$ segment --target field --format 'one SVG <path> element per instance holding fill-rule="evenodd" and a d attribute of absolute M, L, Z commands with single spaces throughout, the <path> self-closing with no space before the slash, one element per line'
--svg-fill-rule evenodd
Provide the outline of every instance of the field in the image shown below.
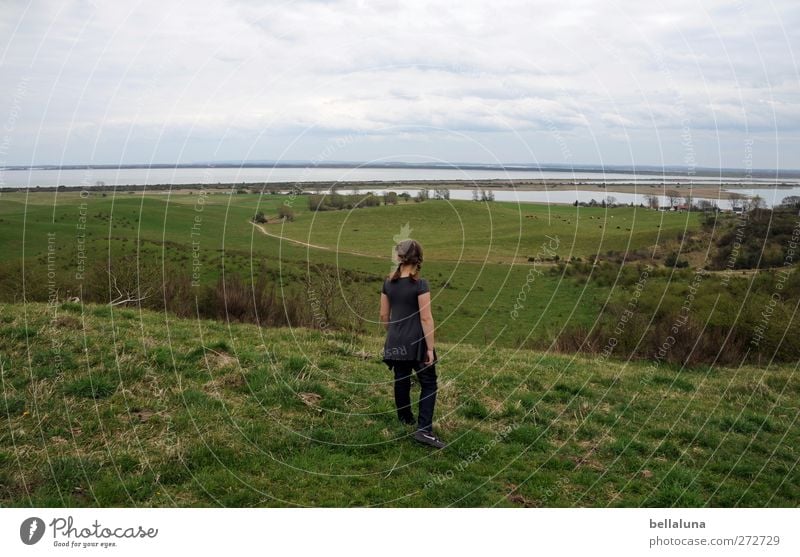
<path fill-rule="evenodd" d="M 680 321 L 695 271 L 716 257 L 716 241 L 699 213 L 664 213 L 642 209 L 529 205 L 437 200 L 312 213 L 304 196 L 237 194 L 184 190 L 172 193 L 3 193 L 0 205 L 0 404 L 7 423 L 0 431 L 0 506 L 70 506 L 795 506 L 800 497 L 797 447 L 800 385 L 796 372 L 798 325 L 789 303 L 800 287 L 797 273 L 784 280 L 777 273 L 708 274 L 691 295 L 690 320 Z M 394 416 L 391 377 L 379 358 L 382 329 L 376 322 L 379 285 L 391 268 L 391 246 L 406 234 L 421 241 L 427 252 L 422 274 L 431 281 L 440 365 L 436 429 L 451 446 L 437 453 L 414 444 Z M 645 268 L 648 279 L 622 337 L 618 327 Z M 670 327 L 681 322 L 683 335 L 665 358 L 654 358 Z M 775 304 L 770 327 L 758 329 L 778 284 L 788 301 Z M 665 267 L 665 255 L 676 251 L 692 268 Z M 277 221 L 278 207 L 289 201 L 294 220 Z M 250 304 L 268 309 L 249 317 L 235 309 Z M 773 260 L 782 260 L 786 234 L 771 250 Z M 599 351 L 611 336 L 620 343 L 610 355 Z M 133 302 L 115 304 L 124 283 Z M 764 338 L 758 350 L 747 345 L 756 330 Z M 259 210 L 269 219 L 262 225 L 250 221 Z M 763 249 L 751 242 L 747 257 Z"/>
<path fill-rule="evenodd" d="M 63 297 L 80 296 L 87 279 L 75 280 L 79 263 L 87 268 L 102 268 L 126 254 L 136 258 L 138 265 L 173 266 L 197 272 L 202 283 L 213 283 L 223 274 L 257 278 L 266 268 L 281 289 L 291 290 L 301 285 L 313 266 L 322 265 L 343 285 L 339 295 L 348 319 L 377 331 L 373 301 L 380 289 L 380 279 L 390 271 L 393 239 L 407 232 L 423 243 L 427 252 L 423 271 L 435 290 L 438 334 L 446 341 L 519 346 L 529 338 L 543 343 L 569 323 L 590 328 L 610 296 L 610 288 L 563 279 L 558 273 L 537 273 L 531 283 L 532 258 L 541 270 L 553 265 L 553 259 L 590 261 L 611 252 L 660 253 L 685 231 L 699 228 L 697 213 L 671 214 L 625 207 L 613 209 L 456 201 L 434 201 L 319 213 L 309 211 L 305 196 L 204 194 L 182 190 L 178 193 L 94 195 L 82 199 L 77 193 L 4 194 L 0 206 L 0 260 L 25 262 L 27 300 L 46 300 L 48 250 L 51 245 L 55 283 Z M 249 220 L 258 210 L 274 217 L 280 204 L 289 199 L 295 212 L 295 221 L 254 226 Z M 85 226 L 85 260 L 78 262 L 77 225 Z M 22 290 L 14 283 L 7 287 L 6 301 L 21 300 Z M 519 294 L 527 282 L 535 294 L 522 301 Z M 362 274 L 363 281 L 354 283 L 344 274 L 350 271 Z M 518 309 L 513 331 L 507 326 L 515 304 Z"/>
<path fill-rule="evenodd" d="M 301 329 L 264 329 L 252 325 L 177 319 L 161 313 L 66 303 L 52 308 L 44 304 L 0 305 L 0 360 L 5 424 L 0 433 L 0 506 L 514 506 L 795 506 L 800 496 L 798 405 L 800 382 L 792 367 L 683 369 L 442 343 L 436 428 L 450 446 L 436 453 L 415 444 L 394 416 L 389 371 L 375 357 L 381 338 Z"/>
<path fill-rule="evenodd" d="M 3 219 L 1 256 L 19 257 L 21 248 L 21 225 L 26 223 L 30 256 L 41 251 L 45 232 L 58 232 L 72 239 L 81 203 L 85 204 L 88 214 L 87 229 L 99 243 L 118 236 L 139 237 L 148 241 L 190 243 L 195 217 L 201 215 L 202 221 L 197 238 L 205 249 L 223 249 L 273 255 L 277 244 L 259 237 L 248 221 L 258 210 L 274 216 L 279 205 L 288 201 L 297 214 L 293 223 L 266 225 L 270 233 L 299 241 L 336 249 L 346 254 L 353 252 L 389 260 L 394 237 L 408 224 L 414 238 L 422 242 L 431 261 L 451 263 L 507 264 L 524 262 L 536 253 L 547 236 L 561 238 L 558 255 L 563 259 L 601 255 L 607 252 L 650 246 L 674 238 L 678 232 L 698 227 L 698 213 L 666 213 L 627 207 L 611 209 L 565 205 L 518 204 L 506 202 L 481 203 L 443 200 L 317 213 L 308 210 L 306 196 L 266 195 L 231 195 L 217 192 L 200 195 L 182 190 L 176 194 L 95 194 L 83 199 L 76 193 L 3 194 L 0 215 Z M 288 251 L 287 259 L 301 252 Z M 108 218 L 113 215 L 116 222 L 109 223 Z M 284 251 L 291 245 L 283 242 Z"/>

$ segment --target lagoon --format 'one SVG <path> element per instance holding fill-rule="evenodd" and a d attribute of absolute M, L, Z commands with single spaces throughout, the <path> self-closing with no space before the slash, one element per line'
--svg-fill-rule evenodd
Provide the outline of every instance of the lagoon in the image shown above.
<path fill-rule="evenodd" d="M 496 201 L 505 201 L 525 203 L 560 204 L 571 204 L 576 201 L 589 203 L 593 200 L 600 204 L 604 200 L 608 203 L 641 205 L 646 203 L 646 199 L 651 193 L 627 193 L 577 189 L 573 190 L 539 191 L 501 189 L 492 189 Z M 763 198 L 767 206 L 772 207 L 781 203 L 784 198 L 790 196 L 800 196 L 800 186 L 789 188 L 763 188 L 732 190 L 723 190 L 727 192 L 736 193 L 750 197 L 757 195 Z M 365 193 L 371 191 L 379 196 L 390 191 L 398 193 L 406 192 L 414 196 L 417 190 L 412 188 L 406 189 L 400 187 L 370 190 L 342 189 L 338 193 Z M 473 200 L 473 189 L 449 188 L 450 198 L 454 200 Z M 711 198 L 693 197 L 694 201 L 707 200 L 715 204 L 721 209 L 732 209 L 733 201 L 723 198 Z M 661 206 L 669 205 L 669 199 L 663 195 L 658 198 Z"/>
<path fill-rule="evenodd" d="M 455 181 L 504 180 L 522 181 L 531 180 L 573 181 L 588 183 L 633 183 L 646 185 L 666 182 L 671 183 L 733 184 L 742 183 L 743 179 L 705 176 L 667 175 L 640 174 L 616 172 L 591 172 L 585 171 L 470 169 L 377 168 L 238 168 L 227 167 L 223 168 L 171 168 L 75 169 L 0 169 L 0 187 L 52 187 L 61 185 L 71 187 L 89 187 L 101 182 L 110 186 L 149 185 L 171 184 L 175 185 L 198 184 L 325 182 L 391 182 L 432 180 Z M 763 183 L 767 186 L 776 180 L 756 178 L 745 180 L 749 183 Z M 793 178 L 792 183 L 799 185 Z"/>

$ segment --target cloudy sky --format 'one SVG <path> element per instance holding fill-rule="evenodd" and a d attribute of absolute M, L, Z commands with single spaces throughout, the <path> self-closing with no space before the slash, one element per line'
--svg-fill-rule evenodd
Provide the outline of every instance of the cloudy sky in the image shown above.
<path fill-rule="evenodd" d="M 0 9 L 0 164 L 161 163 L 218 160 L 383 160 L 522 163 L 682 165 L 800 169 L 800 6 L 796 0 L 732 1 L 456 1 L 185 1 L 149 0 L 125 2 L 5 0 Z"/>

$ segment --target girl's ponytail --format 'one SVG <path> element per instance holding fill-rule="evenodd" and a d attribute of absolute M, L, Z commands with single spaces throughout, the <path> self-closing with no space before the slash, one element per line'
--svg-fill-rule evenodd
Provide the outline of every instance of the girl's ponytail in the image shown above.
<path fill-rule="evenodd" d="M 401 272 L 402 262 L 399 262 L 397 268 L 390 278 L 390 281 L 393 282 L 397 281 L 400 277 Z"/>

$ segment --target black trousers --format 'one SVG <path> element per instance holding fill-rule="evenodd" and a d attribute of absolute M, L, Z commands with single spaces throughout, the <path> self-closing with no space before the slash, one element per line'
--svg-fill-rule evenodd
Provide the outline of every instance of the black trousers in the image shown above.
<path fill-rule="evenodd" d="M 413 413 L 411 409 L 411 400 L 410 395 L 412 370 L 416 372 L 418 380 L 421 386 L 418 415 L 418 429 L 430 432 L 432 431 L 432 423 L 437 392 L 437 377 L 434 363 L 426 366 L 423 362 L 411 361 L 394 361 L 393 368 L 395 376 L 394 393 L 398 417 L 401 421 L 413 421 Z"/>

